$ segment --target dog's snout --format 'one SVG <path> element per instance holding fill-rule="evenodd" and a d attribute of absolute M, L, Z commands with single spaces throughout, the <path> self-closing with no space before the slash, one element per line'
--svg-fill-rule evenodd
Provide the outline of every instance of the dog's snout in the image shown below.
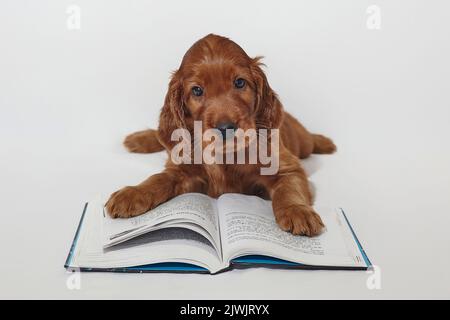
<path fill-rule="evenodd" d="M 217 125 L 216 129 L 220 131 L 223 137 L 223 138 L 227 138 L 227 131 L 228 133 L 228 137 L 229 137 L 233 136 L 235 131 L 237 128 L 236 124 L 232 122 L 222 122 Z"/>

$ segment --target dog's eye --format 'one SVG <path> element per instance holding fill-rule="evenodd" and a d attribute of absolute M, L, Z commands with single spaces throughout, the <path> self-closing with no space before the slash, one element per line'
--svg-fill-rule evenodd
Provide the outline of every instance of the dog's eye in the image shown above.
<path fill-rule="evenodd" d="M 235 87 L 239 89 L 241 89 L 245 86 L 246 82 L 244 79 L 240 78 L 239 78 L 235 80 L 234 83 Z"/>
<path fill-rule="evenodd" d="M 198 86 L 194 86 L 192 89 L 192 91 L 193 95 L 198 96 L 202 96 L 203 94 L 203 90 L 202 88 Z"/>

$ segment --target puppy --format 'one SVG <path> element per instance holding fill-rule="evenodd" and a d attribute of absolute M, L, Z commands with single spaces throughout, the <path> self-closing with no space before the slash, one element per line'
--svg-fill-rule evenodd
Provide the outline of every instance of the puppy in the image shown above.
<path fill-rule="evenodd" d="M 158 130 L 145 130 L 129 135 L 123 143 L 130 152 L 148 153 L 166 150 L 170 153 L 176 144 L 171 138 L 173 131 L 182 128 L 193 131 L 194 121 L 202 121 L 202 130 L 217 129 L 223 133 L 227 130 L 246 129 L 279 129 L 279 147 L 277 153 L 279 164 L 278 172 L 273 175 L 260 175 L 261 163 L 251 164 L 177 164 L 169 158 L 163 172 L 153 175 L 138 185 L 126 187 L 112 194 L 106 205 L 107 210 L 111 217 L 127 218 L 139 215 L 180 194 L 191 192 L 200 192 L 216 198 L 224 193 L 239 193 L 257 195 L 271 200 L 276 221 L 281 228 L 296 235 L 314 236 L 319 234 L 324 226 L 320 216 L 312 209 L 312 196 L 305 173 L 298 160 L 308 157 L 311 153 L 324 154 L 332 153 L 337 149 L 329 138 L 308 132 L 294 117 L 285 112 L 276 94 L 271 88 L 261 66 L 260 57 L 250 58 L 240 46 L 227 38 L 211 34 L 196 42 L 186 53 L 178 70 L 173 73 L 160 115 Z"/>

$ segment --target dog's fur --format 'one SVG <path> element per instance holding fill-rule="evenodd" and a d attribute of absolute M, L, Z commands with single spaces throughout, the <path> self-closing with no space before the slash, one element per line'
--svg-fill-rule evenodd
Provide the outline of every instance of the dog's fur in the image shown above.
<path fill-rule="evenodd" d="M 313 236 L 319 234 L 324 226 L 319 215 L 312 209 L 312 196 L 305 173 L 301 167 L 299 159 L 306 158 L 312 153 L 326 154 L 335 152 L 336 148 L 331 140 L 321 135 L 311 134 L 293 117 L 284 111 L 277 96 L 270 86 L 265 75 L 261 69 L 260 57 L 250 58 L 241 47 L 227 38 L 211 34 L 197 41 L 186 53 L 179 68 L 172 76 L 161 113 L 158 130 L 148 130 L 137 132 L 128 136 L 124 143 L 129 152 L 148 153 L 172 149 L 175 143 L 170 139 L 173 131 L 178 128 L 186 128 L 192 131 L 193 121 L 203 120 L 203 129 L 214 128 L 220 121 L 233 121 L 241 129 L 280 128 L 279 170 L 276 175 L 261 175 L 259 171 L 261 164 L 175 164 L 169 159 L 163 172 L 153 175 L 139 185 L 126 187 L 112 194 L 107 204 L 107 210 L 112 217 L 130 217 L 139 215 L 180 194 L 191 192 L 199 192 L 214 197 L 230 192 L 257 195 L 272 200 L 274 214 L 278 224 L 283 230 L 302 235 Z M 234 87 L 235 78 L 242 78 L 246 80 L 246 86 L 240 90 Z M 202 97 L 191 94 L 192 86 L 201 86 L 205 92 Z"/>

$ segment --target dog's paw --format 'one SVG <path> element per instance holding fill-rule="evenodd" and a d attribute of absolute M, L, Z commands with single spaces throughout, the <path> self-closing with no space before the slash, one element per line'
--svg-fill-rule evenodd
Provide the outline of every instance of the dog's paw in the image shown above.
<path fill-rule="evenodd" d="M 112 194 L 106 204 L 106 208 L 109 215 L 113 218 L 127 218 L 139 215 L 151 209 L 152 205 L 151 198 L 143 193 L 136 187 L 132 187 L 128 186 Z"/>
<path fill-rule="evenodd" d="M 160 143 L 158 139 L 158 135 L 157 131 L 152 129 L 147 129 L 149 130 L 139 131 L 129 135 L 126 137 L 123 143 L 126 149 L 131 152 L 136 153 L 149 153 L 156 152 L 164 150 L 164 147 Z"/>
<path fill-rule="evenodd" d="M 126 148 L 129 152 L 140 153 L 146 153 L 147 151 L 147 146 L 146 135 L 142 132 L 138 132 L 131 134 L 126 137 L 123 143 Z"/>
<path fill-rule="evenodd" d="M 314 211 L 312 207 L 304 205 L 295 205 L 284 209 L 279 209 L 276 213 L 275 211 L 276 220 L 278 224 L 282 230 L 290 232 L 295 235 L 315 236 L 320 234 L 324 226 L 324 225 L 319 215 Z"/>

